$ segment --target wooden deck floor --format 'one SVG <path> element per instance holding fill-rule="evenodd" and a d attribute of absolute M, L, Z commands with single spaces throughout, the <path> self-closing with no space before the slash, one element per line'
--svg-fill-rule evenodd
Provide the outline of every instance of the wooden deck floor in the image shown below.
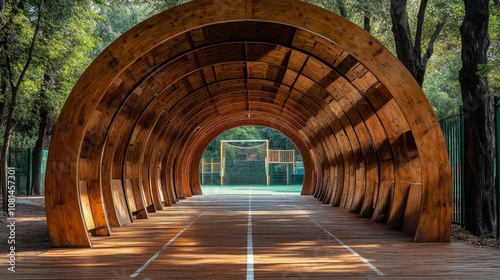
<path fill-rule="evenodd" d="M 124 227 L 114 229 L 112 237 L 92 239 L 96 247 L 89 249 L 53 249 L 36 256 L 17 258 L 16 273 L 10 273 L 5 269 L 0 274 L 2 279 L 225 279 L 330 279 L 335 278 L 372 279 L 376 278 L 407 279 L 435 278 L 444 279 L 495 279 L 500 277 L 500 251 L 486 248 L 474 248 L 458 243 L 418 244 L 411 242 L 411 237 L 400 232 L 384 230 L 384 225 L 371 222 L 367 219 L 357 218 L 354 214 L 322 204 L 312 197 L 293 195 L 208 195 L 193 197 L 163 211 L 153 214 L 150 220 L 141 220 Z"/>

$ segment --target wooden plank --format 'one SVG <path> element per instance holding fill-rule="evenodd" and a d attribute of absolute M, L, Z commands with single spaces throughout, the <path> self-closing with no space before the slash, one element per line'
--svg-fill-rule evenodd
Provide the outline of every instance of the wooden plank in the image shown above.
<path fill-rule="evenodd" d="M 86 229 L 91 230 L 95 229 L 95 226 L 94 221 L 92 215 L 92 211 L 89 199 L 88 189 L 88 185 L 87 180 L 81 180 L 79 183 L 80 192 L 81 196 L 82 210 L 84 216 L 84 220 L 86 224 Z"/>
<path fill-rule="evenodd" d="M 419 221 L 420 215 L 420 209 L 419 205 L 421 205 L 422 195 L 422 184 L 411 184 L 409 188 L 408 200 L 404 215 L 404 222 L 402 226 L 402 230 L 409 233 L 414 234 L 416 233 Z"/>
<path fill-rule="evenodd" d="M 125 193 L 128 203 L 130 212 L 132 213 L 137 211 L 139 210 L 136 204 L 133 191 L 132 180 L 130 179 L 126 179 L 124 189 L 125 189 Z"/>
<path fill-rule="evenodd" d="M 111 186 L 113 202 L 113 207 L 115 210 L 116 214 L 119 224 L 119 226 L 123 226 L 132 222 L 130 215 L 130 211 L 127 205 L 126 198 L 122 184 L 121 180 L 114 179 Z"/>
<path fill-rule="evenodd" d="M 394 187 L 394 181 L 388 181 L 382 180 L 380 182 L 378 190 L 375 197 L 374 210 L 371 220 L 379 222 L 386 222 L 388 218 L 390 209 L 391 198 L 391 194 Z"/>
<path fill-rule="evenodd" d="M 129 178 L 131 179 L 127 179 L 130 185 L 132 198 L 133 198 L 135 203 L 136 209 L 132 213 L 136 219 L 145 219 L 149 218 L 149 216 L 147 208 L 147 204 L 145 198 L 144 190 L 142 187 L 138 178 Z"/>
<path fill-rule="evenodd" d="M 94 227 L 91 231 L 92 235 L 99 236 L 110 236 L 111 232 L 107 218 L 105 206 L 102 199 L 100 185 L 98 180 L 93 179 L 91 180 L 87 180 L 87 193 L 89 200 L 91 210 L 92 218 L 94 222 Z"/>
<path fill-rule="evenodd" d="M 390 229 L 397 229 L 397 230 L 401 229 L 404 221 L 403 220 L 405 216 L 405 212 L 407 207 L 408 207 L 407 203 L 409 199 L 410 182 L 406 182 L 396 181 L 393 191 L 393 199 L 387 223 L 387 228 Z M 413 204 L 411 207 L 415 207 Z"/>

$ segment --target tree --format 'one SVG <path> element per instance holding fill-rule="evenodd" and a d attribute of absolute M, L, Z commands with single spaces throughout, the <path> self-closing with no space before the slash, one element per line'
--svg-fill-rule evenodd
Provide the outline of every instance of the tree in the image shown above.
<path fill-rule="evenodd" d="M 462 67 L 459 74 L 465 118 L 465 174 L 466 222 L 465 228 L 475 235 L 489 234 L 493 232 L 496 215 L 495 208 L 494 167 L 493 168 L 495 146 L 494 129 L 494 116 L 493 105 L 487 78 L 478 73 L 479 65 L 487 65 L 488 59 L 487 54 L 490 41 L 488 35 L 489 11 L 489 0 L 464 0 L 465 6 L 465 16 L 460 30 L 462 38 Z"/>
<path fill-rule="evenodd" d="M 4 134 L 1 153 L 0 175 L 3 189 L 3 197 L 5 202 L 7 195 L 6 189 L 7 183 L 6 176 L 8 152 L 17 132 L 26 143 L 32 144 L 36 134 L 45 139 L 47 128 L 52 121 L 50 117 L 64 101 L 65 97 L 55 98 L 54 92 L 55 88 L 46 87 L 54 82 L 54 77 L 58 76 L 57 81 L 58 92 L 69 92 L 70 88 L 65 81 L 70 80 L 72 85 L 83 70 L 85 60 L 78 56 L 77 63 L 74 58 L 66 57 L 59 59 L 59 64 L 57 57 L 66 54 L 65 49 L 71 49 L 71 53 L 77 52 L 79 46 L 72 44 L 71 38 L 82 35 L 77 31 L 87 32 L 84 25 L 73 22 L 67 22 L 77 13 L 88 19 L 88 14 L 77 9 L 81 3 L 86 2 L 90 12 L 90 0 L 20 0 L 20 1 L 4 1 L 5 6 L 0 34 L 0 64 L 4 67 L 0 67 L 0 107 L 5 107 L 6 114 L 0 119 Z M 37 173 L 39 167 L 36 151 L 34 169 L 34 182 L 38 183 L 40 179 Z M 63 31 L 72 27 L 73 31 L 58 37 Z M 80 71 L 75 76 L 69 73 Z M 37 127 L 44 132 L 37 133 Z M 37 147 L 43 147 L 43 140 Z M 3 207 L 6 211 L 6 202 Z M 79 64 L 83 66 L 74 67 Z"/>
<path fill-rule="evenodd" d="M 131 0 L 127 1 L 117 0 L 109 0 L 103 1 L 97 6 L 97 12 L 101 18 L 96 29 L 94 36 L 102 41 L 93 49 L 93 57 L 95 57 L 101 53 L 108 45 L 121 35 L 140 22 L 153 15 L 162 11 L 190 1 L 186 0 L 167 0 L 161 1 L 139 0 Z"/>
<path fill-rule="evenodd" d="M 41 81 L 38 92 L 33 100 L 31 120 L 38 120 L 30 126 L 36 128 L 36 141 L 33 149 L 32 164 L 32 177 L 30 189 L 30 195 L 40 195 L 42 156 L 44 148 L 48 147 L 49 132 L 56 115 L 77 79 L 91 61 L 90 54 L 97 41 L 91 36 L 95 29 L 96 16 L 90 7 L 91 1 L 80 0 L 80 2 L 60 0 L 57 6 L 52 5 L 47 7 L 45 20 L 51 23 L 44 25 L 40 39 L 41 43 L 36 56 L 35 63 L 39 74 L 36 79 Z"/>
<path fill-rule="evenodd" d="M 363 18 L 363 27 L 367 32 L 371 32 L 371 20 L 372 12 L 374 7 L 372 1 L 356 1 L 334 0 L 310 0 L 305 2 L 307 2 L 324 8 L 337 13 L 343 17 L 350 20 L 354 20 L 353 15 L 357 13 L 361 13 Z M 380 6 L 380 3 L 377 4 Z"/>
<path fill-rule="evenodd" d="M 434 44 L 444 25 L 446 17 L 442 17 L 437 23 L 433 32 L 429 40 L 426 52 L 422 55 L 422 48 L 424 29 L 424 24 L 428 0 L 421 0 L 418 11 L 415 35 L 415 41 L 412 40 L 412 35 L 408 18 L 407 7 L 407 0 L 391 0 L 390 8 L 392 23 L 392 28 L 395 40 L 397 57 L 405 66 L 410 72 L 419 84 L 421 86 L 423 85 L 427 64 L 433 53 L 434 48 Z"/>
<path fill-rule="evenodd" d="M 4 65 L 2 75 L 6 75 L 7 84 L 8 88 L 6 90 L 10 92 L 10 101 L 8 102 L 7 113 L 5 120 L 5 128 L 2 147 L 0 155 L 1 160 L 0 165 L 0 176 L 2 185 L 3 205 L 3 211 L 7 213 L 7 201 L 8 197 L 7 188 L 7 175 L 8 159 L 7 157 L 14 126 L 14 116 L 17 109 L 19 96 L 24 79 L 33 59 L 33 54 L 36 45 L 42 17 L 42 7 L 43 1 L 39 0 L 35 5 L 28 8 L 26 7 L 27 1 L 20 1 L 13 5 L 5 24 L 2 28 L 3 34 L 0 42 L 1 58 Z M 26 25 L 32 25 L 32 36 L 26 38 L 23 33 Z"/>
<path fill-rule="evenodd" d="M 447 14 L 449 15 L 447 19 L 449 24 L 446 24 L 441 32 L 440 39 L 436 41 L 434 54 L 429 60 L 426 70 L 426 76 L 422 88 L 431 104 L 438 119 L 442 119 L 450 116 L 459 114 L 462 103 L 460 84 L 458 78 L 461 65 L 460 51 L 461 51 L 460 33 L 459 28 L 464 15 L 463 10 L 463 3 L 456 3 L 454 7 L 450 3 Z"/>
<path fill-rule="evenodd" d="M 100 20 L 98 20 L 96 29 L 93 35 L 101 41 L 95 47 L 92 53 L 92 57 L 96 57 L 111 43 L 122 34 L 129 30 L 129 29 L 148 17 L 154 14 L 156 12 L 149 1 L 127 1 L 127 2 L 114 0 L 105 1 L 97 7 L 97 12 L 100 16 Z"/>

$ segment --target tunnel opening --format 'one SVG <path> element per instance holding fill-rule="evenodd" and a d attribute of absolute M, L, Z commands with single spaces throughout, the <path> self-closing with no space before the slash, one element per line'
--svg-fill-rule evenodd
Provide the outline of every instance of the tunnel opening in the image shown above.
<path fill-rule="evenodd" d="M 212 140 L 203 153 L 200 165 L 200 183 L 203 194 L 229 194 L 248 193 L 250 187 L 254 193 L 283 194 L 301 194 L 304 180 L 304 165 L 302 157 L 298 148 L 288 137 L 276 130 L 267 127 L 257 126 L 241 126 L 227 130 Z"/>

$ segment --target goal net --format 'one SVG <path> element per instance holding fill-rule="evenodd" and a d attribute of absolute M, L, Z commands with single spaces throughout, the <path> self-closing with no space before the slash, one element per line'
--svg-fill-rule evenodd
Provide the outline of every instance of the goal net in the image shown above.
<path fill-rule="evenodd" d="M 226 185 L 269 185 L 269 165 L 267 160 L 268 156 L 268 140 L 221 140 L 221 184 Z"/>

